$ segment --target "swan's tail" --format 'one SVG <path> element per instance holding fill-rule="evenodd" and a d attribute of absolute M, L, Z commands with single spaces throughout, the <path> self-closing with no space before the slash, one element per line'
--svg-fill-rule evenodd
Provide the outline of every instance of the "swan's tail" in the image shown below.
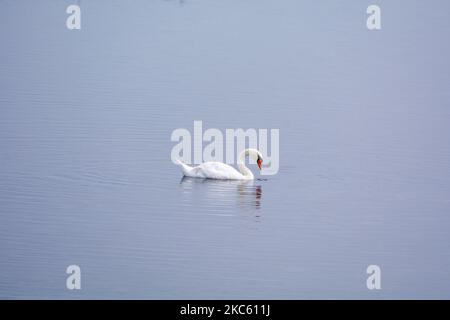
<path fill-rule="evenodd" d="M 178 164 L 181 168 L 184 175 L 188 175 L 192 168 L 192 167 L 189 166 L 179 159 L 175 159 L 177 165 Z"/>

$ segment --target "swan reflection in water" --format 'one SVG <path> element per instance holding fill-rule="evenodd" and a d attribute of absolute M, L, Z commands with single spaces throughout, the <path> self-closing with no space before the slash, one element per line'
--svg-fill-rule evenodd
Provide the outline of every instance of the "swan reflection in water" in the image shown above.
<path fill-rule="evenodd" d="M 261 208 L 262 192 L 262 187 L 259 180 L 228 180 L 206 179 L 192 178 L 184 176 L 179 183 L 184 194 L 189 194 L 188 202 L 195 202 L 196 205 L 205 206 L 219 214 L 236 214 L 236 208 L 244 210 L 252 210 Z"/>

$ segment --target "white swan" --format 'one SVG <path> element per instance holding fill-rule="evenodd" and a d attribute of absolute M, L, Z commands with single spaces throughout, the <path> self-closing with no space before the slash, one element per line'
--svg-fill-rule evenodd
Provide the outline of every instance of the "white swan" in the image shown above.
<path fill-rule="evenodd" d="M 181 166 L 183 174 L 188 177 L 203 178 L 227 180 L 253 180 L 254 176 L 250 169 L 247 168 L 245 164 L 245 157 L 248 156 L 252 157 L 257 163 L 260 170 L 262 169 L 262 155 L 257 149 L 246 149 L 241 152 L 238 158 L 238 165 L 239 171 L 229 165 L 219 162 L 206 162 L 195 167 L 191 167 L 179 160 L 176 162 Z"/>

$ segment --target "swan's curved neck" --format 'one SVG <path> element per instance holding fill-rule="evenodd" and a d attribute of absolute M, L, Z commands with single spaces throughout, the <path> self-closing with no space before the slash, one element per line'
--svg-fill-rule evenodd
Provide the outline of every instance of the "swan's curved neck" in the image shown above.
<path fill-rule="evenodd" d="M 243 151 L 242 151 L 239 156 L 238 159 L 238 163 L 237 163 L 239 170 L 245 178 L 252 179 L 254 178 L 254 176 L 250 169 L 247 168 L 245 164 L 245 157 L 249 155 L 250 155 L 251 150 L 247 149 Z"/>

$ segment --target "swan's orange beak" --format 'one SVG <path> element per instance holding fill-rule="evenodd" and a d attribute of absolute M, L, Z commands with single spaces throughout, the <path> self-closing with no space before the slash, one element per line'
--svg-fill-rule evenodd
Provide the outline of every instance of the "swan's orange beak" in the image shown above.
<path fill-rule="evenodd" d="M 258 166 L 261 171 L 262 168 L 262 159 L 259 158 L 257 161 Z"/>

